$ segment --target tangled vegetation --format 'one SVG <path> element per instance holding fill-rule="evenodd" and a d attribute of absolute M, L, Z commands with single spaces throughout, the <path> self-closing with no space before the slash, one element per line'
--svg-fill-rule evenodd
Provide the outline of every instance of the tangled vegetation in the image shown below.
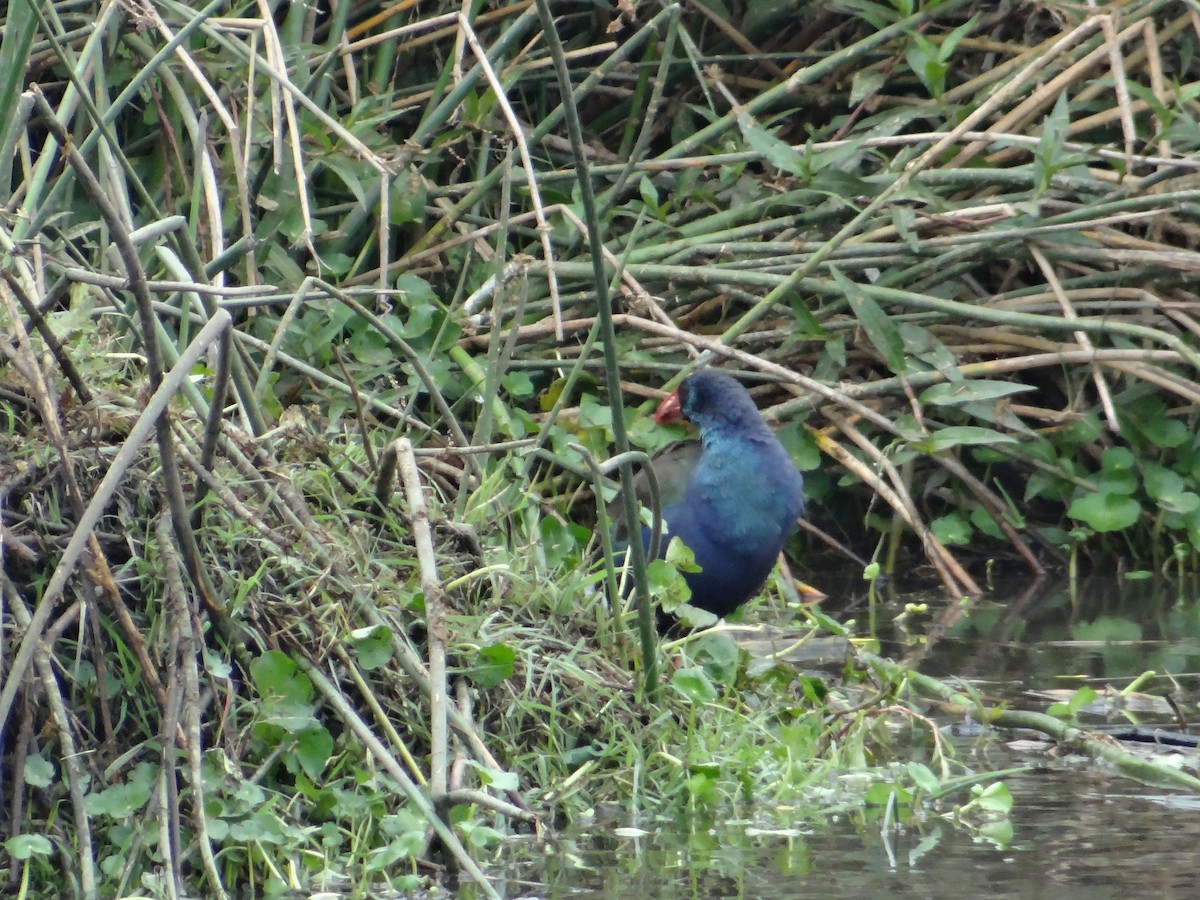
<path fill-rule="evenodd" d="M 744 377 L 807 477 L 810 521 L 845 550 L 892 574 L 926 566 L 954 600 L 978 594 L 981 564 L 1200 570 L 1200 297 L 1198 11 L 1167 0 L 1095 4 L 900 0 L 617 2 L 232 2 L 9 0 L 0 32 L 0 582 L 4 633 L 0 693 L 5 888 L 33 896 L 225 896 L 236 890 L 412 888 L 448 869 L 493 895 L 481 863 L 507 832 L 551 828 L 616 804 L 630 819 L 785 804 L 793 820 L 848 808 L 961 793 L 965 810 L 1003 804 L 918 715 L 905 668 L 849 650 L 852 630 L 802 605 L 790 578 L 776 577 L 768 601 L 832 649 L 819 667 L 746 652 L 720 631 L 689 640 L 662 690 L 629 609 L 608 602 L 595 521 L 616 488 L 600 469 L 619 450 L 653 451 L 672 438 L 644 415 L 661 387 L 695 364 L 718 363 Z M 788 554 L 807 563 L 837 553 L 805 532 Z M 891 747 L 909 729 L 926 745 L 925 764 Z"/>

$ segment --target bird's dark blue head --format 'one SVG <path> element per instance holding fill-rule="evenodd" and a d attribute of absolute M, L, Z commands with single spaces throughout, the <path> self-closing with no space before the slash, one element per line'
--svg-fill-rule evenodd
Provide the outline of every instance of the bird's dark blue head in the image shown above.
<path fill-rule="evenodd" d="M 761 431 L 769 431 L 753 401 L 743 386 L 732 376 L 716 370 L 704 370 L 687 377 L 674 392 L 661 402 L 655 414 L 655 422 L 662 424 L 682 419 L 694 425 L 700 432 L 702 438 L 728 431 L 735 431 L 748 435 Z"/>

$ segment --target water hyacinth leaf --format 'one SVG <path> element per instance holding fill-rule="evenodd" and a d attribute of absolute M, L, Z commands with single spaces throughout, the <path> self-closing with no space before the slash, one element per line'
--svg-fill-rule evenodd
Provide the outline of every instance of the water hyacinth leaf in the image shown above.
<path fill-rule="evenodd" d="M 1097 532 L 1121 531 L 1133 525 L 1141 514 L 1141 506 L 1137 501 L 1123 493 L 1098 492 L 1085 495 L 1075 500 L 1068 509 L 1068 517 L 1084 523 Z"/>
<path fill-rule="evenodd" d="M 1011 811 L 1013 802 L 1011 793 L 1003 782 L 996 782 L 981 789 L 974 800 L 977 805 L 990 812 L 1007 814 Z"/>
<path fill-rule="evenodd" d="M 1007 848 L 1012 843 L 1014 836 L 1014 829 L 1011 819 L 1006 817 L 997 821 L 991 821 L 984 824 L 977 831 L 978 835 L 1001 849 Z"/>
<path fill-rule="evenodd" d="M 983 380 L 970 380 L 952 384 L 935 384 L 923 392 L 918 398 L 924 403 L 942 406 L 948 406 L 980 401 L 991 401 L 1015 394 L 1034 390 L 1033 386 L 1010 382 Z"/>
<path fill-rule="evenodd" d="M 849 303 L 851 308 L 871 343 L 883 357 L 890 370 L 898 374 L 904 372 L 906 368 L 904 341 L 897 326 L 875 301 L 860 290 L 858 286 L 835 267 L 831 267 L 830 271 L 835 281 Z"/>

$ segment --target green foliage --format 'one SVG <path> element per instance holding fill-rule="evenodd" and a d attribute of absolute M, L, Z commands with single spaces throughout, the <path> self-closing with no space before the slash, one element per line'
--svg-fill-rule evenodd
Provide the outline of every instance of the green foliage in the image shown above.
<path fill-rule="evenodd" d="M 2 332 L 17 336 L 1 370 L 5 525 L 21 544 L 3 560 L 21 603 L 56 614 L 88 597 L 86 627 L 41 621 L 66 716 L 46 702 L 53 680 L 5 672 L 28 742 L 7 855 L 59 894 L 48 834 L 110 895 L 319 890 L 348 871 L 361 893 L 420 890 L 432 824 L 480 858 L 494 851 L 508 824 L 482 803 L 457 802 L 443 819 L 426 804 L 433 712 L 422 685 L 432 631 L 445 639 L 456 704 L 480 732 L 456 737 L 470 789 L 520 793 L 549 820 L 574 819 L 605 803 L 654 815 L 760 816 L 765 802 L 796 804 L 800 822 L 865 804 L 879 822 L 919 816 L 926 797 L 963 788 L 940 749 L 919 763 L 891 746 L 895 684 L 864 684 L 853 670 L 832 678 L 745 651 L 721 632 L 676 641 L 683 658 L 656 704 L 635 691 L 645 665 L 625 609 L 602 594 L 589 457 L 603 461 L 622 422 L 633 446 L 652 452 L 677 436 L 635 407 L 702 351 L 725 345 L 757 355 L 721 361 L 779 379 L 757 393 L 807 480 L 810 518 L 867 557 L 871 596 L 889 570 L 936 544 L 898 523 L 917 515 L 942 545 L 998 558 L 1013 539 L 1085 560 L 1194 574 L 1200 561 L 1200 456 L 1194 292 L 1196 196 L 1160 152 L 1191 160 L 1200 150 L 1193 34 L 1163 31 L 1154 5 L 1130 6 L 1124 71 L 1096 74 L 1094 35 L 1042 60 L 1039 90 L 1020 80 L 1027 42 L 1050 46 L 1091 13 L 1026 5 L 998 22 L 967 0 L 872 2 L 719 4 L 720 29 L 692 5 L 656 7 L 634 21 L 605 20 L 610 5 L 556 19 L 569 56 L 620 325 L 614 341 L 594 331 L 597 287 L 546 38 L 519 3 L 469 11 L 529 154 L 521 158 L 502 99 L 453 30 L 411 29 L 463 5 L 289 4 L 278 21 L 237 28 L 176 4 L 159 9 L 179 45 L 98 3 L 70 10 L 90 31 L 24 0 L 0 10 L 0 191 L 5 197 Z M 229 328 L 186 367 L 161 420 L 169 427 L 140 446 L 94 527 L 79 524 L 161 376 L 225 310 Z M 405 490 L 381 477 L 383 451 L 400 435 L 416 444 L 447 617 L 421 579 Z M 693 627 L 714 623 L 686 605 L 689 557 L 676 543 L 648 572 L 658 602 Z M 1003 786 L 977 786 L 956 820 L 1004 847 Z M 46 599 L 71 534 L 96 538 L 60 595 Z M 598 373 L 602 343 L 618 351 L 629 393 L 610 397 Z M 1172 60 L 1165 91 L 1144 63 L 1138 20 L 1163 41 L 1152 58 Z M 1078 633 L 1122 654 L 1120 624 L 1099 618 Z M 929 150 L 992 98 L 995 107 L 972 135 Z M 811 610 L 816 636 L 854 634 L 831 613 Z M 3 627 L 18 643 L 27 626 L 6 593 Z M 741 52 L 733 31 L 788 58 Z M 170 782 L 179 817 L 160 817 L 162 786 Z M 1116 77 L 1136 102 L 1113 116 Z M 21 91 L 36 78 L 49 113 Z M 784 590 L 771 612 L 793 614 Z"/>

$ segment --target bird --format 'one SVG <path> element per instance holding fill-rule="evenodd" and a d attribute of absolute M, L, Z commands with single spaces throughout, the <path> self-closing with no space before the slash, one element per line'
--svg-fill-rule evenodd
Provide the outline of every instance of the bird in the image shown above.
<path fill-rule="evenodd" d="M 720 617 L 727 616 L 759 592 L 804 508 L 803 479 L 787 452 L 764 419 L 744 386 L 735 377 L 716 369 L 704 369 L 689 376 L 658 405 L 653 418 L 659 425 L 683 420 L 698 430 L 699 440 L 678 442 L 663 449 L 650 462 L 658 481 L 665 529 L 659 555 L 664 555 L 668 540 L 677 536 L 692 551 L 699 571 L 682 573 L 691 592 L 690 604 Z M 643 544 L 649 548 L 651 529 L 643 527 Z M 638 490 L 639 498 L 647 498 L 644 482 Z"/>

